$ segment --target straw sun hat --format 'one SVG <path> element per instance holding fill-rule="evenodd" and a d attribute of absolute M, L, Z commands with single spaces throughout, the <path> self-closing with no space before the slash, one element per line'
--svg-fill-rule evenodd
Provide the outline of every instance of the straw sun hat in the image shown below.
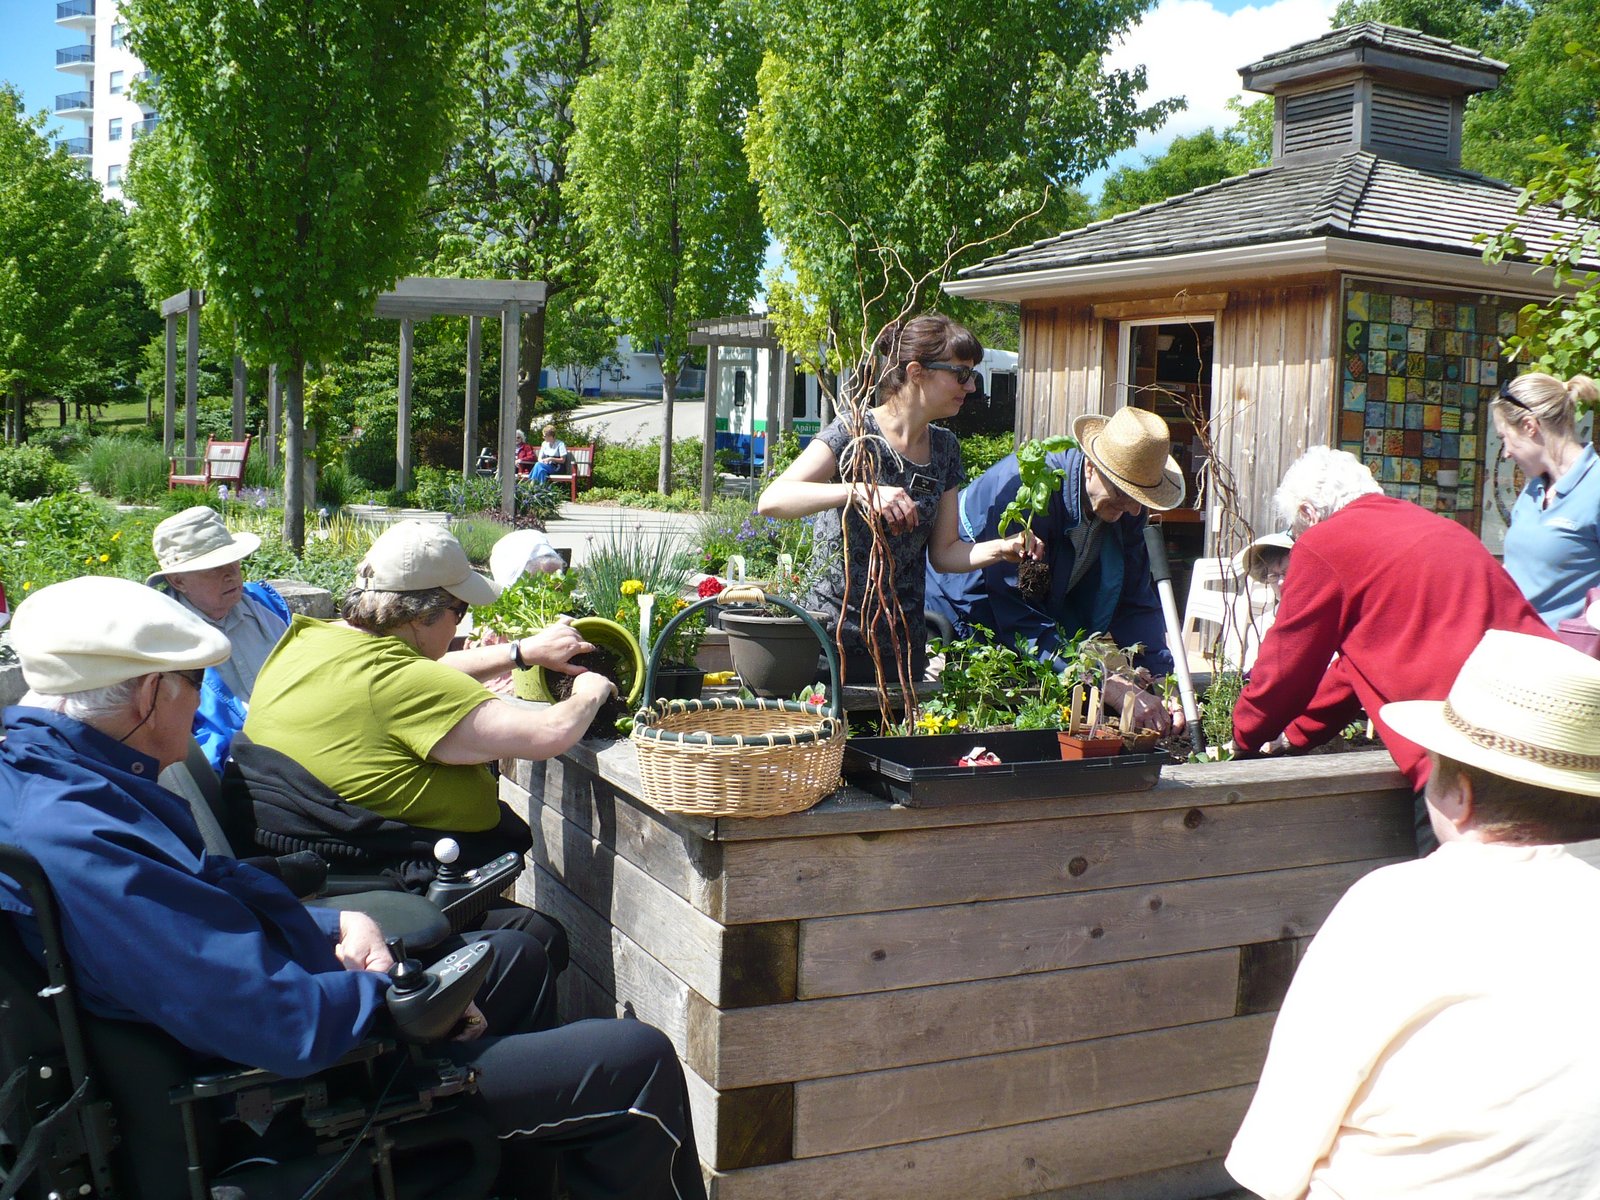
<path fill-rule="evenodd" d="M 1086 414 L 1075 419 L 1071 433 L 1095 468 L 1118 489 L 1154 511 L 1168 511 L 1183 501 L 1185 489 L 1182 472 L 1170 454 L 1170 433 L 1164 421 L 1153 412 L 1127 406 L 1108 418 L 1101 414 Z"/>
<path fill-rule="evenodd" d="M 1557 791 L 1600 796 L 1600 662 L 1553 639 L 1489 629 L 1463 665 L 1445 701 L 1409 701 L 1386 704 L 1381 710 L 1382 719 L 1401 736 L 1441 755 L 1509 779 Z"/>

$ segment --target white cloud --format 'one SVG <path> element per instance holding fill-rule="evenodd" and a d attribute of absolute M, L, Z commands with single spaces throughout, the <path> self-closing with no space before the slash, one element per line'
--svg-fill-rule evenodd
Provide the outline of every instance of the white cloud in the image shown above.
<path fill-rule="evenodd" d="M 1230 97 L 1257 98 L 1240 87 L 1239 67 L 1328 31 L 1336 0 L 1283 0 L 1224 12 L 1205 0 L 1161 0 L 1108 56 L 1110 66 L 1126 69 L 1145 65 L 1148 101 L 1182 95 L 1188 108 L 1173 115 L 1158 131 L 1142 136 L 1133 149 L 1116 157 L 1113 166 L 1140 162 L 1142 155 L 1160 152 L 1175 136 L 1189 134 L 1207 126 L 1222 127 L 1232 122 L 1225 103 Z M 1104 174 L 1098 173 L 1085 183 L 1095 193 Z"/>

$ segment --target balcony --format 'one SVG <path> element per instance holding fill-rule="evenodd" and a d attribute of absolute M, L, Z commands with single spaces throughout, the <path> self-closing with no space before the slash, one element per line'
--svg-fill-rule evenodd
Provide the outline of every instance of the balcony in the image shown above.
<path fill-rule="evenodd" d="M 87 90 L 56 95 L 54 112 L 57 117 L 85 119 L 93 115 L 93 94 Z"/>
<path fill-rule="evenodd" d="M 57 50 L 55 68 L 62 71 L 93 75 L 95 59 L 93 42 L 89 42 Z"/>
<path fill-rule="evenodd" d="M 66 151 L 73 158 L 86 159 L 92 157 L 92 137 L 86 136 L 72 138 L 58 139 L 55 144 Z"/>
<path fill-rule="evenodd" d="M 133 123 L 131 127 L 131 138 L 136 140 L 154 131 L 159 122 L 159 116 L 152 116 Z"/>
<path fill-rule="evenodd" d="M 92 30 L 95 22 L 95 0 L 61 0 L 56 7 L 56 23 L 65 27 Z"/>

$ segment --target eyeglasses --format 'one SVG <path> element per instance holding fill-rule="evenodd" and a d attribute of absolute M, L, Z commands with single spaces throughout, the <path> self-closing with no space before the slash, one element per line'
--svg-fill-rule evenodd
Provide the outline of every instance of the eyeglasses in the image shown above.
<path fill-rule="evenodd" d="M 921 365 L 926 369 L 952 372 L 958 385 L 964 386 L 977 374 L 977 367 L 944 362 L 922 362 Z"/>
<path fill-rule="evenodd" d="M 459 602 L 448 607 L 447 611 L 451 613 L 458 624 L 466 617 L 470 610 L 470 605 L 465 602 Z"/>
<path fill-rule="evenodd" d="M 178 677 L 191 685 L 197 692 L 201 692 L 204 676 L 204 669 L 193 669 L 189 670 L 179 670 L 166 672 L 167 675 Z"/>

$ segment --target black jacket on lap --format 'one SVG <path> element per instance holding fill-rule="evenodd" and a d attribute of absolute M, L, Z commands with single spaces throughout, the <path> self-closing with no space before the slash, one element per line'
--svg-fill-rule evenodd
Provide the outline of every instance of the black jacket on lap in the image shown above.
<path fill-rule="evenodd" d="M 432 847 L 440 838 L 451 837 L 461 846 L 460 866 L 471 868 L 508 852 L 526 853 L 532 845 L 527 824 L 503 802 L 499 802 L 499 823 L 492 831 L 466 832 L 417 826 L 383 816 L 342 799 L 313 774 L 284 753 L 253 743 L 242 733 L 236 736 L 222 781 L 223 808 L 240 827 L 224 830 L 236 845 L 254 843 L 276 855 L 311 849 L 329 862 L 332 872 L 375 872 L 393 878 L 409 891 L 424 891 L 437 871 Z"/>

